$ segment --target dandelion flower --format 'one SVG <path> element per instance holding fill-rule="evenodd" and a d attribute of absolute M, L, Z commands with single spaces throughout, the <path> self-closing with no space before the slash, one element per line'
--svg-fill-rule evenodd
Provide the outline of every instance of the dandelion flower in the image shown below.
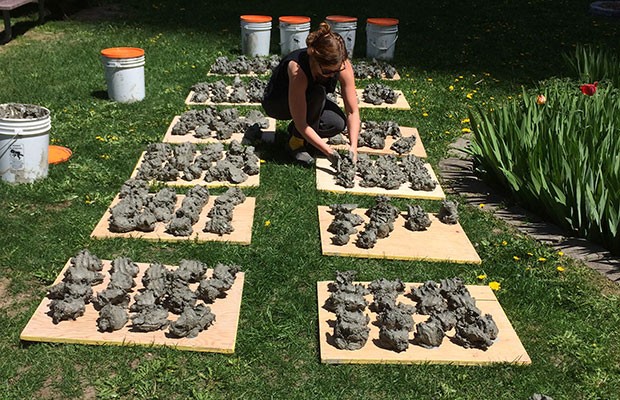
<path fill-rule="evenodd" d="M 538 260 L 540 262 L 544 262 L 548 260 L 544 257 L 539 257 Z"/>
<path fill-rule="evenodd" d="M 487 275 L 485 274 L 481 274 L 477 276 L 478 281 L 479 280 L 483 280 L 487 278 Z"/>
<path fill-rule="evenodd" d="M 501 284 L 500 283 L 496 281 L 493 281 L 489 283 L 489 287 L 494 291 L 497 291 L 501 288 Z"/>
<path fill-rule="evenodd" d="M 462 133 L 470 133 L 473 131 L 469 128 L 465 127 L 461 129 Z"/>
<path fill-rule="evenodd" d="M 455 86 L 451 85 L 448 87 L 449 91 L 454 91 L 454 87 Z"/>
<path fill-rule="evenodd" d="M 529 256 L 533 256 L 533 253 L 532 252 L 528 252 L 527 255 Z"/>
<path fill-rule="evenodd" d="M 433 80 L 433 78 L 427 78 L 428 83 L 429 82 L 432 82 Z"/>
<path fill-rule="evenodd" d="M 426 112 L 425 112 L 421 115 L 424 117 L 428 117 L 430 115 Z"/>
<path fill-rule="evenodd" d="M 507 244 L 508 244 L 506 240 L 504 240 L 501 242 L 502 246 L 507 246 Z"/>
<path fill-rule="evenodd" d="M 513 260 L 517 261 L 521 260 L 519 259 L 521 258 L 515 255 L 514 257 L 513 255 Z"/>
<path fill-rule="evenodd" d="M 260 159 L 260 163 L 263 164 L 265 163 L 265 160 L 264 159 Z"/>
<path fill-rule="evenodd" d="M 480 205 L 479 203 L 479 208 L 484 208 L 485 206 L 485 204 L 481 203 Z"/>
<path fill-rule="evenodd" d="M 475 93 L 469 92 L 471 93 L 467 93 L 466 97 L 468 98 L 466 99 L 473 99 L 473 94 Z"/>
<path fill-rule="evenodd" d="M 463 124 L 470 123 L 470 119 L 469 118 L 465 118 L 461 120 L 462 125 Z"/>
<path fill-rule="evenodd" d="M 562 266 L 560 265 L 556 267 L 556 270 L 561 273 L 565 271 L 565 268 Z"/>
<path fill-rule="evenodd" d="M 270 220 L 266 220 L 264 224 L 265 227 L 269 227 L 271 224 Z"/>
<path fill-rule="evenodd" d="M 557 255 L 561 257 L 562 256 L 565 254 L 561 251 L 559 251 L 558 250 Z"/>

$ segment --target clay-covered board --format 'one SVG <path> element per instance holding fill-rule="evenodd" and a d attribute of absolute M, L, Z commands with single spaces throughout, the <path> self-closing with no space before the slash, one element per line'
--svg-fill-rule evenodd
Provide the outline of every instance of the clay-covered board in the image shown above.
<path fill-rule="evenodd" d="M 96 320 L 99 314 L 92 304 L 87 304 L 85 314 L 75 320 L 64 321 L 54 324 L 48 313 L 51 300 L 45 297 L 41 302 L 20 335 L 20 339 L 26 341 L 81 344 L 102 345 L 130 345 L 153 346 L 167 346 L 182 350 L 206 352 L 233 353 L 235 349 L 244 279 L 244 272 L 237 272 L 234 284 L 226 293 L 226 297 L 217 300 L 212 304 L 207 304 L 216 318 L 213 324 L 194 338 L 172 338 L 166 336 L 167 329 L 153 332 L 140 332 L 132 331 L 130 320 L 122 329 L 112 332 L 100 332 L 97 328 Z M 102 260 L 104 267 L 104 282 L 92 288 L 94 295 L 106 288 L 109 282 L 109 270 L 111 266 L 111 260 Z M 137 263 L 140 271 L 135 279 L 137 285 L 132 292 L 130 306 L 133 301 L 133 297 L 142 287 L 141 279 L 149 264 L 145 263 Z M 71 265 L 69 260 L 53 284 L 62 281 L 65 270 Z M 175 320 L 179 317 L 174 314 L 170 313 L 168 319 Z M 207 273 L 207 278 L 211 276 L 213 270 L 209 269 Z M 190 286 L 194 291 L 198 284 L 191 284 Z"/>
<path fill-rule="evenodd" d="M 182 143 L 187 142 L 201 144 L 220 142 L 225 143 L 229 143 L 234 140 L 241 142 L 243 138 L 244 134 L 243 132 L 233 133 L 230 139 L 223 140 L 217 139 L 216 132 L 212 131 L 210 137 L 205 137 L 199 138 L 194 136 L 195 131 L 191 130 L 183 135 L 176 135 L 172 134 L 173 127 L 180 121 L 180 116 L 175 116 L 172 121 L 164 137 L 163 142 L 170 143 Z M 267 116 L 267 120 L 269 124 L 267 128 L 262 130 L 264 135 L 275 135 L 276 127 L 276 120 Z M 240 117 L 242 120 L 244 117 Z"/>
<path fill-rule="evenodd" d="M 112 238 L 134 238 L 155 241 L 164 241 L 169 242 L 176 241 L 194 241 L 198 242 L 217 241 L 225 242 L 243 245 L 250 245 L 251 241 L 255 204 L 255 198 L 247 197 L 244 202 L 236 206 L 233 211 L 233 217 L 231 224 L 234 229 L 233 233 L 221 235 L 209 232 L 203 232 L 206 222 L 210 219 L 206 216 L 213 206 L 217 196 L 211 195 L 208 202 L 202 210 L 197 223 L 193 225 L 193 233 L 189 236 L 175 236 L 166 232 L 166 223 L 158 221 L 153 232 L 134 231 L 122 233 L 113 232 L 109 230 L 110 209 L 118 203 L 121 199 L 117 195 L 96 226 L 91 234 L 91 238 L 103 239 Z M 185 195 L 177 195 L 177 201 L 175 209 L 180 207 Z"/>
<path fill-rule="evenodd" d="M 397 71 L 392 78 L 387 78 L 385 74 L 383 73 L 381 74 L 381 78 L 379 79 L 383 80 L 394 81 L 402 79 Z M 359 80 L 371 80 L 376 79 L 378 78 L 368 77 L 357 77 L 354 79 Z"/>
<path fill-rule="evenodd" d="M 402 137 L 407 137 L 416 136 L 416 142 L 412 149 L 407 153 L 401 155 L 403 156 L 412 154 L 419 158 L 426 158 L 427 154 L 424 147 L 417 128 L 413 127 L 402 127 L 401 125 L 400 130 Z M 375 149 L 365 146 L 358 146 L 358 152 L 367 154 L 380 155 L 388 154 L 400 156 L 399 154 L 390 149 L 393 143 L 398 140 L 389 135 L 385 138 L 385 146 L 381 149 Z M 347 150 L 349 146 L 347 145 L 330 145 L 339 150 Z"/>
<path fill-rule="evenodd" d="M 432 214 L 428 214 L 432 225 L 425 231 L 411 231 L 405 228 L 405 213 L 401 213 L 394 223 L 394 229 L 387 238 L 378 239 L 374 248 L 366 249 L 355 246 L 357 234 L 351 235 L 349 242 L 342 246 L 334 245 L 331 239 L 333 234 L 327 231 L 334 218 L 327 206 L 318 206 L 318 213 L 322 254 L 326 255 L 363 258 L 377 258 L 403 260 L 418 260 L 440 262 L 447 262 L 481 264 L 481 259 L 460 224 L 444 224 Z M 368 223 L 369 219 L 365 214 L 366 209 L 359 208 L 352 212 L 363 217 L 364 221 Z M 357 227 L 358 233 L 364 229 L 364 224 Z"/>
<path fill-rule="evenodd" d="M 191 90 L 185 101 L 185 105 L 211 105 L 234 106 L 261 106 L 260 102 L 247 102 L 243 103 L 223 102 L 213 102 L 209 100 L 205 102 L 196 102 L 192 101 L 193 96 L 194 98 L 195 91 Z M 233 91 L 233 86 L 227 86 L 229 96 Z"/>
<path fill-rule="evenodd" d="M 467 349 L 453 342 L 450 338 L 454 336 L 454 331 L 449 331 L 439 347 L 431 349 L 426 349 L 416 345 L 410 344 L 408 349 L 399 353 L 379 347 L 376 342 L 379 336 L 379 329 L 374 323 L 377 315 L 367 308 L 366 313 L 370 318 L 369 326 L 370 330 L 368 341 L 360 350 L 340 350 L 334 345 L 332 336 L 336 319 L 336 315 L 322 308 L 329 295 L 328 286 L 330 282 L 322 281 L 317 283 L 319 335 L 321 360 L 324 363 L 336 364 L 357 363 L 389 363 L 412 364 L 418 363 L 441 364 L 474 365 L 486 365 L 494 363 L 531 364 L 531 360 L 505 313 L 491 289 L 486 286 L 468 285 L 466 286 L 476 301 L 476 306 L 485 314 L 491 314 L 499 330 L 497 340 L 485 351 L 478 349 Z M 396 301 L 413 305 L 413 300 L 401 294 Z M 413 318 L 416 323 L 424 322 L 429 316 L 414 314 Z M 420 283 L 406 283 L 405 294 L 409 293 L 412 287 L 420 286 Z M 372 301 L 372 294 L 366 297 L 370 305 Z M 414 333 L 410 332 L 410 339 L 413 339 Z"/>
<path fill-rule="evenodd" d="M 411 108 L 402 91 L 400 90 L 393 90 L 399 95 L 397 99 L 396 103 L 392 104 L 384 102 L 378 105 L 373 104 L 363 101 L 363 89 L 356 89 L 356 92 L 358 100 L 358 108 L 383 108 L 405 110 L 410 110 Z M 341 95 L 337 95 L 337 103 L 340 107 L 344 107 L 344 103 L 343 99 Z"/>
<path fill-rule="evenodd" d="M 434 200 L 441 200 L 445 199 L 445 193 L 439 184 L 431 191 L 415 190 L 411 189 L 409 182 L 402 184 L 399 189 L 393 190 L 389 190 L 378 187 L 363 187 L 359 185 L 361 178 L 356 175 L 353 188 L 347 188 L 337 185 L 334 178 L 334 170 L 327 159 L 323 158 L 317 158 L 316 163 L 316 170 L 317 190 L 326 191 L 337 193 L 346 193 L 364 195 L 384 195 L 403 198 L 414 198 Z M 433 180 L 438 182 L 437 178 L 430 164 L 424 164 Z"/>
<path fill-rule="evenodd" d="M 248 176 L 248 179 L 241 183 L 236 184 L 226 181 L 214 181 L 208 182 L 204 180 L 204 173 L 200 178 L 189 181 L 178 178 L 176 181 L 165 181 L 159 182 L 168 186 L 179 187 L 192 187 L 196 185 L 211 187 L 233 186 L 238 187 L 255 187 L 260 185 L 260 171 L 259 174 Z M 130 177 L 130 178 L 135 179 L 138 173 L 138 171 L 143 161 L 146 152 L 143 152 L 140 157 Z M 200 153 L 200 151 L 196 152 L 196 158 Z M 223 159 L 227 153 L 225 150 Z M 259 159 L 256 164 L 260 165 Z"/>

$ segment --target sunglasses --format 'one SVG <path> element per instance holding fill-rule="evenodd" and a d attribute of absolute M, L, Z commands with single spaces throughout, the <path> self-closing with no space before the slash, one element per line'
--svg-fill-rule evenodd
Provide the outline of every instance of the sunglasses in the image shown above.
<path fill-rule="evenodd" d="M 331 76 L 336 74 L 337 73 L 344 71 L 345 67 L 344 63 L 342 64 L 341 64 L 340 68 L 336 70 L 325 70 L 321 65 L 320 67 L 321 75 L 324 76 Z"/>

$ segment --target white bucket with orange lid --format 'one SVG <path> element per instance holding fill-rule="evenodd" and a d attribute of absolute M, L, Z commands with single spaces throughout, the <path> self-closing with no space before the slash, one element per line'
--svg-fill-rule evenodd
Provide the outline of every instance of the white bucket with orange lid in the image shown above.
<path fill-rule="evenodd" d="M 113 48 L 108 48 L 101 51 L 102 62 L 104 66 L 109 99 L 124 103 L 129 103 L 142 100 L 145 96 L 144 64 L 145 64 L 144 50 L 139 48 L 129 47 L 117 47 Z"/>

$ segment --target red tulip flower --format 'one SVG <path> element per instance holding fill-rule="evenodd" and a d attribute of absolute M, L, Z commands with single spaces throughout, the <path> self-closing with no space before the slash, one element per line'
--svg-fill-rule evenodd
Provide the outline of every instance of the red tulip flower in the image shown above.
<path fill-rule="evenodd" d="M 585 95 L 592 96 L 596 91 L 598 83 L 596 80 L 593 84 L 584 84 L 580 86 L 580 88 L 581 92 Z"/>

